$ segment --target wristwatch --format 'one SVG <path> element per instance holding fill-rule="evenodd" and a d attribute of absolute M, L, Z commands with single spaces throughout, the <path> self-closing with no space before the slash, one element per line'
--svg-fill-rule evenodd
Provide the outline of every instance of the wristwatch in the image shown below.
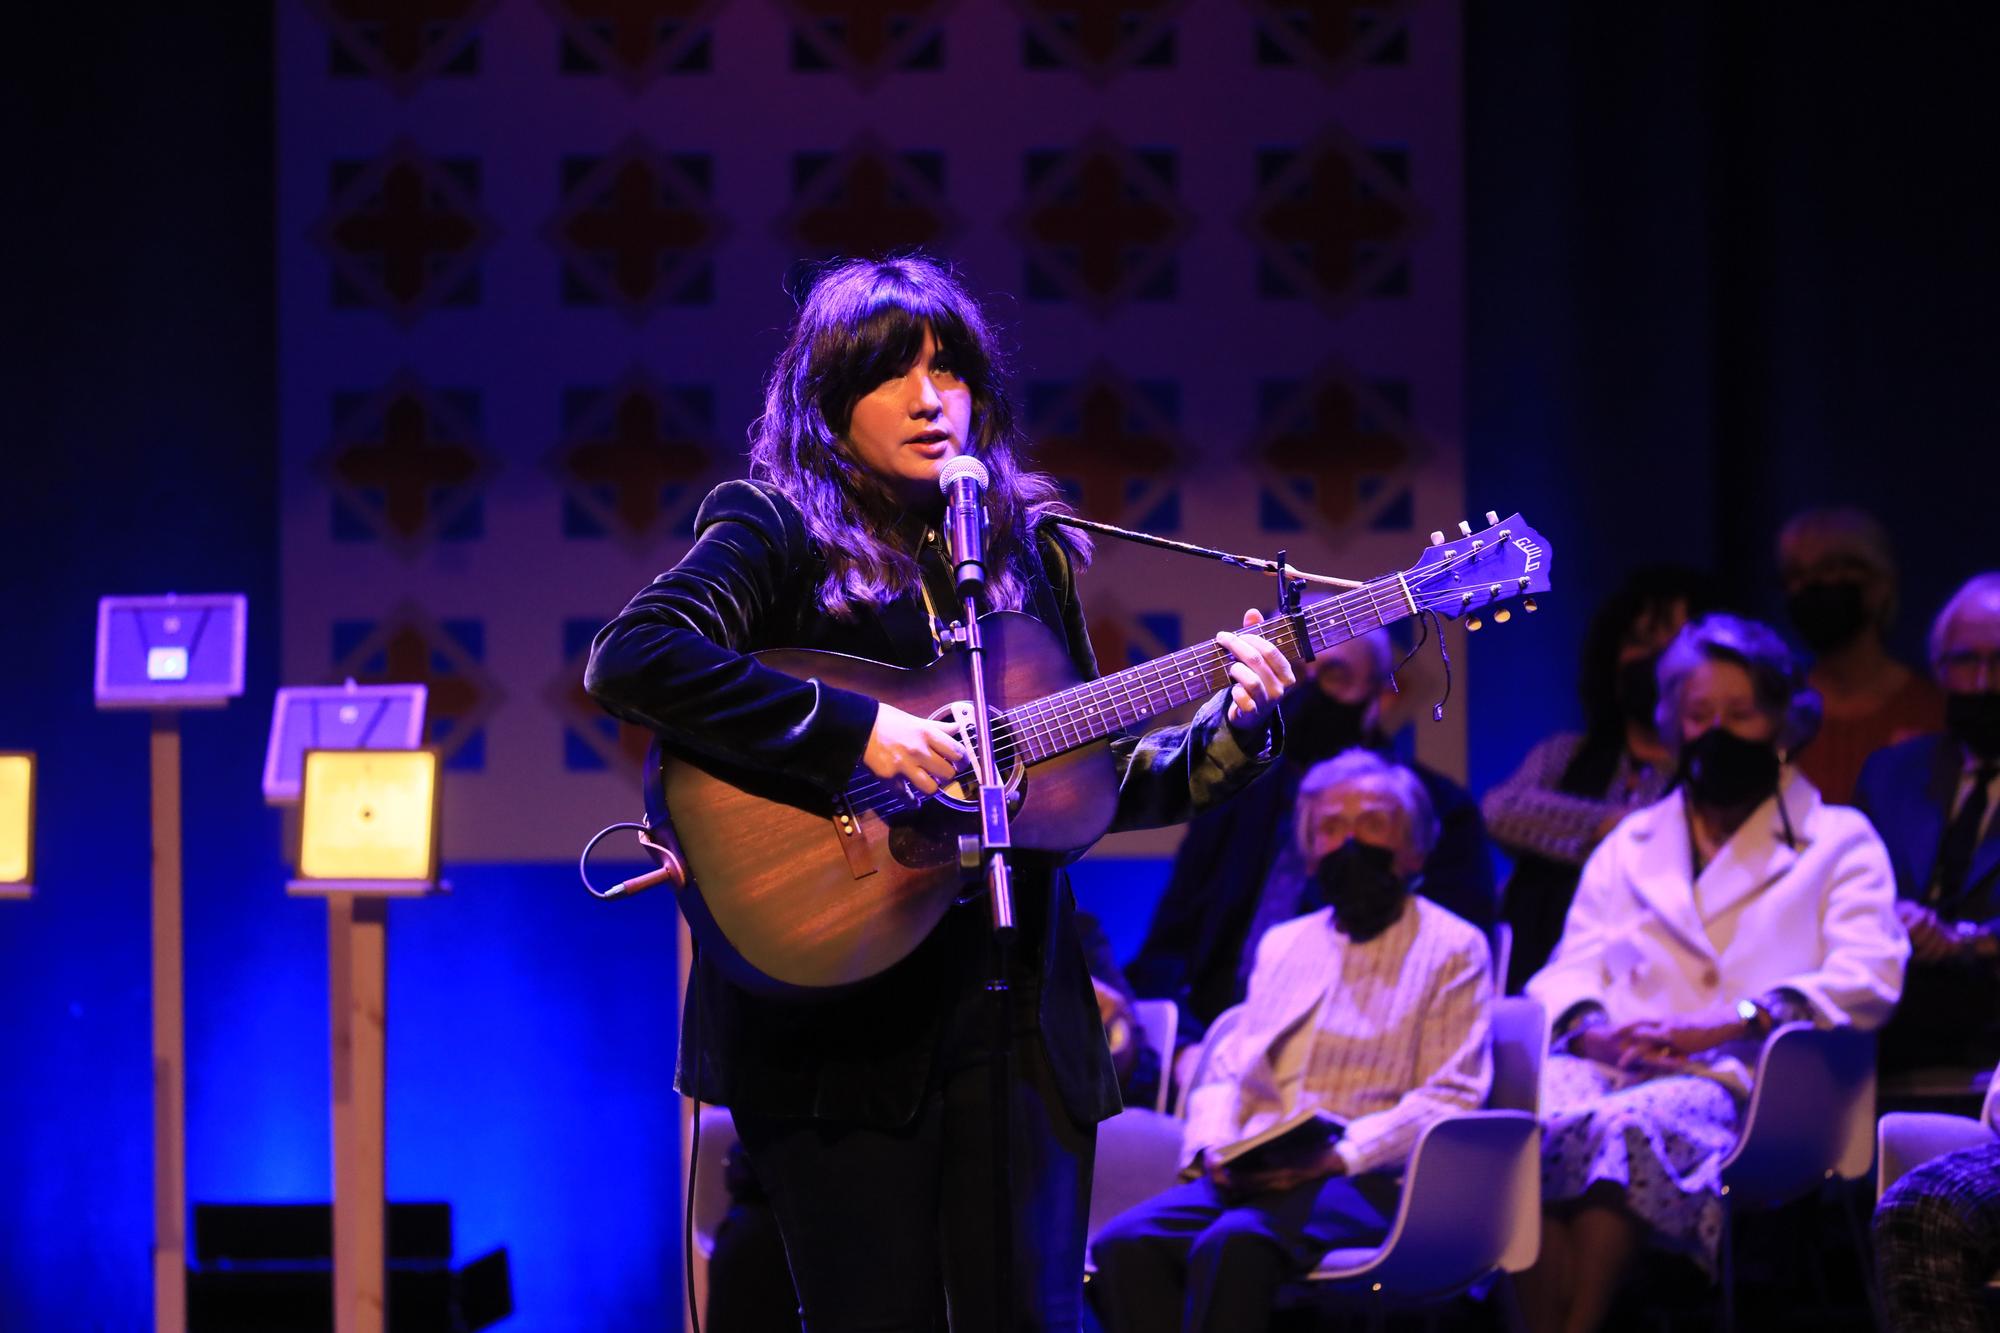
<path fill-rule="evenodd" d="M 1760 1038 L 1768 1034 L 1775 1024 L 1774 1016 L 1771 1011 L 1761 1000 L 1746 998 L 1737 1002 L 1736 1009 L 1737 1015 L 1749 1028 L 1752 1035 Z"/>

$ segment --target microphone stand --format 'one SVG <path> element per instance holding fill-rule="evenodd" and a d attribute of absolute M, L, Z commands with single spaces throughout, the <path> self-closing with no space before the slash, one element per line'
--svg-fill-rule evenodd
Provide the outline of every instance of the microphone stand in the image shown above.
<path fill-rule="evenodd" d="M 945 527 L 954 589 L 963 607 L 963 619 L 946 641 L 964 650 L 974 721 L 964 733 L 978 790 L 978 833 L 959 836 L 960 864 L 965 871 L 984 870 L 992 921 L 991 974 L 986 986 L 990 1023 L 988 1049 L 992 1143 L 993 1239 L 995 1328 L 1012 1333 L 1016 1304 L 1016 1238 L 1012 1182 L 1012 1019 L 1011 966 L 1016 929 L 1009 859 L 1011 832 L 1006 796 L 993 741 L 984 644 L 977 600 L 985 585 L 983 487 L 989 482 L 984 468 L 972 459 L 948 464 L 940 479 L 947 496 Z M 954 470 L 971 475 L 954 479 Z"/>
<path fill-rule="evenodd" d="M 979 832 L 960 836 L 960 863 L 967 869 L 984 868 L 992 920 L 992 972 L 986 986 L 989 1004 L 989 1068 L 994 1210 L 995 1327 L 1004 1331 L 1014 1328 L 1016 1256 L 1011 1162 L 1012 1002 L 1010 975 L 1016 927 L 1007 854 L 1012 842 L 1005 790 L 992 744 L 983 641 L 974 590 L 964 594 L 964 628 L 954 639 L 964 651 L 972 694 L 974 725 L 968 739 L 979 796 Z"/>

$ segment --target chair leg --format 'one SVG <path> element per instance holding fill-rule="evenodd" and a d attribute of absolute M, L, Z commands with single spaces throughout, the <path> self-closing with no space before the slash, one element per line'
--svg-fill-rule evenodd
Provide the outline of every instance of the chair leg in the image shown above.
<path fill-rule="evenodd" d="M 1369 1303 L 1367 1325 L 1368 1333 L 1384 1333 L 1386 1321 L 1385 1299 L 1378 1289 Z"/>

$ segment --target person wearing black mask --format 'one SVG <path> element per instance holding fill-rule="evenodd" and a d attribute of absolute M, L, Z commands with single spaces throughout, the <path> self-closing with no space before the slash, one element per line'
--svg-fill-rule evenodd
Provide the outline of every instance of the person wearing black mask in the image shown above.
<path fill-rule="evenodd" d="M 1324 649 L 1280 700 L 1286 747 L 1281 761 L 1227 803 L 1192 820 L 1140 950 L 1124 972 L 1138 996 L 1175 999 L 1179 1008 L 1179 1041 L 1186 1050 L 1220 1012 L 1241 1000 L 1257 941 L 1269 927 L 1318 906 L 1300 897 L 1310 869 L 1300 863 L 1290 823 L 1302 776 L 1314 765 L 1357 745 L 1383 754 L 1390 747 L 1382 719 L 1392 660 L 1388 634 L 1379 631 Z M 1481 928 L 1490 927 L 1496 912 L 1495 876 L 1479 808 L 1462 786 L 1421 764 L 1409 766 L 1425 790 L 1442 830 L 1423 862 L 1418 892 Z"/>
<path fill-rule="evenodd" d="M 1903 1004 L 1884 1035 L 1880 1055 L 1885 1072 L 1905 1076 L 1885 1085 L 1885 1095 L 1901 1095 L 1898 1085 L 1962 1087 L 1967 1101 L 1976 1100 L 1972 1074 L 2000 1061 L 2000 822 L 1993 817 L 2000 806 L 2000 570 L 1975 576 L 1948 601 L 1933 624 L 1929 642 L 1933 673 L 1945 692 L 1944 733 L 1915 738 L 1874 753 L 1863 768 L 1856 801 L 1886 842 L 1897 877 L 1898 912 L 1913 941 L 1913 962 Z"/>
<path fill-rule="evenodd" d="M 1637 569 L 1593 614 L 1585 640 L 1578 686 L 1586 730 L 1558 732 L 1537 743 L 1517 770 L 1482 798 L 1482 812 L 1492 839 L 1515 858 L 1502 895 L 1501 916 L 1514 932 L 1506 988 L 1513 993 L 1546 962 L 1560 936 L 1582 866 L 1602 838 L 1629 812 L 1659 799 L 1673 774 L 1670 752 L 1655 730 L 1656 669 L 1660 654 L 1689 619 L 1716 608 L 1720 594 L 1711 576 L 1678 565 Z"/>
<path fill-rule="evenodd" d="M 1268 1328 L 1277 1289 L 1333 1248 L 1379 1244 L 1398 1205 L 1398 1176 L 1427 1126 L 1482 1104 L 1491 1081 L 1489 951 L 1481 931 L 1409 890 L 1437 831 L 1426 790 L 1409 770 L 1359 747 L 1311 768 L 1300 784 L 1294 823 L 1298 859 L 1307 870 L 1310 911 L 1270 928 L 1258 944 L 1245 1002 L 1213 1030 L 1200 1084 L 1190 1092 L 1180 1155 L 1185 1183 L 1113 1219 L 1091 1241 L 1098 1271 L 1090 1289 L 1109 1333 L 1211 1330 L 1227 1333 Z M 1272 1157 L 1217 1160 L 1260 1130 L 1315 1111 L 1339 1118 L 1345 1128 Z"/>
<path fill-rule="evenodd" d="M 1556 1043 L 1542 1083 L 1544 1224 L 1541 1254 L 1518 1285 L 1532 1330 L 1601 1328 L 1624 1277 L 1643 1245 L 1678 1253 L 1714 1273 L 1721 1230 L 1720 1163 L 1735 1144 L 1763 1039 L 1779 1024 L 1799 1022 L 1873 1030 L 1885 1023 L 1900 994 L 1910 945 L 1895 913 L 1893 876 L 1883 844 L 1860 812 L 1827 803 L 1790 761 L 1814 738 L 1819 703 L 1783 642 L 1768 626 L 1714 613 L 1685 627 L 1660 660 L 1657 728 L 1674 752 L 1679 782 L 1667 796 L 1621 821 L 1586 863 L 1561 942 L 1551 960 L 1525 987 L 1552 1017 Z"/>
<path fill-rule="evenodd" d="M 1887 532 L 1876 518 L 1856 508 L 1812 510 L 1795 516 L 1783 527 L 1777 547 L 1788 620 L 1814 659 L 1808 680 L 1823 699 L 1824 721 L 1812 750 L 1801 757 L 1799 767 L 1829 802 L 1851 803 L 1863 763 L 1875 749 L 1936 730 L 1942 721 L 1942 697 L 1936 685 L 1888 653 L 1885 636 L 1897 610 L 1896 565 Z"/>

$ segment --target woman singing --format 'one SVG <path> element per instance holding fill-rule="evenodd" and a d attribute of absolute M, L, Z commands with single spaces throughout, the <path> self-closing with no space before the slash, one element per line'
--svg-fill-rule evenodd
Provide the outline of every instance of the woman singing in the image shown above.
<path fill-rule="evenodd" d="M 860 769 L 930 794 L 961 765 L 962 747 L 948 728 L 861 694 L 780 673 L 746 655 L 769 648 L 821 648 L 913 668 L 934 660 L 955 607 L 936 476 L 949 459 L 970 453 L 988 468 L 987 609 L 1025 612 L 1058 633 L 1084 679 L 1097 674 L 1074 579 L 1088 547 L 1038 522 L 1058 508 L 1053 482 L 1020 466 L 1023 443 L 984 317 L 952 273 L 916 256 L 833 266 L 813 286 L 771 375 L 751 446 L 752 480 L 723 483 L 703 502 L 689 555 L 645 589 L 596 637 L 585 683 L 609 712 L 657 732 L 667 746 L 806 779 L 833 795 Z M 779 1221 L 807 1328 L 930 1329 L 942 1307 L 955 1331 L 993 1327 L 995 1292 L 986 980 L 992 931 L 985 901 L 956 906 L 908 958 L 864 984 L 820 1000 L 776 999 L 735 986 L 711 959 L 697 956 L 683 1019 L 679 1090 L 727 1108 Z M 1014 881 L 1019 934 L 1010 979 L 1015 1008 L 1011 1088 L 1015 1305 L 1021 1328 L 1077 1328 L 1096 1123 L 1120 1109 L 1116 1083 L 1061 872 L 1023 860 Z M 1272 703 L 1294 678 L 1287 662 L 1261 636 L 1218 635 L 1233 656 L 1231 687 L 1208 701 L 1191 724 L 1114 741 L 1121 783 L 1114 829 L 1174 824 L 1254 778 L 1277 750 Z"/>

